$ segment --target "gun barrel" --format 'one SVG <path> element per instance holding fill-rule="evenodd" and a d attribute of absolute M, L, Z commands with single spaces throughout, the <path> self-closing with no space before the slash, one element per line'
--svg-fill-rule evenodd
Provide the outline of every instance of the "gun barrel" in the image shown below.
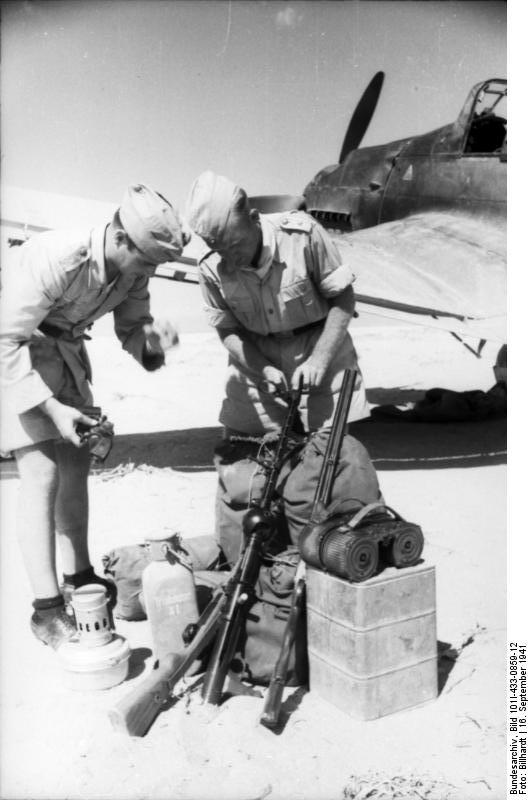
<path fill-rule="evenodd" d="M 323 507 L 327 506 L 330 500 L 334 476 L 339 459 L 340 451 L 357 375 L 357 371 L 348 368 L 344 372 L 344 376 L 331 428 L 323 463 L 323 467 L 320 474 L 314 500 L 312 517 L 317 516 Z"/>

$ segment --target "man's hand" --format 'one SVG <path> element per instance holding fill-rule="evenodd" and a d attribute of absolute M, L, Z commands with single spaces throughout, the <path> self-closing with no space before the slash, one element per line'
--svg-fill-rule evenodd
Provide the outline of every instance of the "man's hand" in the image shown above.
<path fill-rule="evenodd" d="M 262 375 L 265 382 L 273 385 L 277 390 L 285 392 L 289 389 L 287 380 L 283 372 L 271 365 L 266 365 L 262 370 Z"/>
<path fill-rule="evenodd" d="M 165 363 L 165 355 L 160 336 L 152 324 L 147 324 L 143 326 L 145 337 L 142 362 L 145 369 L 151 371 L 158 369 Z"/>
<path fill-rule="evenodd" d="M 299 388 L 300 378 L 303 378 L 303 386 L 307 389 L 311 387 L 316 387 L 320 385 L 326 372 L 327 367 L 310 356 L 306 361 L 299 365 L 294 372 L 292 378 L 292 388 L 295 390 Z"/>
<path fill-rule="evenodd" d="M 173 347 L 179 344 L 179 335 L 176 326 L 170 319 L 164 318 L 159 318 L 154 321 L 152 328 L 159 338 L 159 342 L 164 352 Z"/>
<path fill-rule="evenodd" d="M 50 418 L 60 432 L 62 438 L 77 447 L 81 447 L 83 443 L 76 430 L 77 423 L 81 423 L 88 427 L 92 427 L 98 424 L 96 420 L 84 414 L 76 408 L 62 404 L 57 399 L 52 397 L 46 400 L 39 406 Z"/>

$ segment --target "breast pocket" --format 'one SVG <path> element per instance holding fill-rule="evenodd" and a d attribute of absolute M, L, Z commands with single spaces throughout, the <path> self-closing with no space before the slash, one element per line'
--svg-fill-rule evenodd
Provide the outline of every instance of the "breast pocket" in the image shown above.
<path fill-rule="evenodd" d="M 103 301 L 103 294 L 98 290 L 93 291 L 87 291 L 82 294 L 73 292 L 67 293 L 63 296 L 62 303 L 58 304 L 62 315 L 68 320 L 76 324 L 82 322 L 93 314 L 94 312 Z"/>
<path fill-rule="evenodd" d="M 285 316 L 291 328 L 295 328 L 317 320 L 322 316 L 319 302 L 314 292 L 314 288 L 309 279 L 302 279 L 280 288 L 280 294 Z"/>
<path fill-rule="evenodd" d="M 255 315 L 255 305 L 252 298 L 245 294 L 238 294 L 235 292 L 226 292 L 226 300 L 231 310 L 237 319 L 241 321 L 246 327 L 250 327 L 251 322 Z"/>

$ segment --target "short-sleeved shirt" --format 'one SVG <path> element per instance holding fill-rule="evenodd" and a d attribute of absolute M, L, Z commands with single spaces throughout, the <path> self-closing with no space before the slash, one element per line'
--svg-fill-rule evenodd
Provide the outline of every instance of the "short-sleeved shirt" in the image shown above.
<path fill-rule="evenodd" d="M 205 256 L 199 267 L 199 277 L 207 316 L 211 325 L 219 329 L 244 329 L 252 342 L 270 364 L 281 370 L 289 382 L 294 371 L 311 353 L 320 335 L 330 307 L 329 300 L 343 292 L 354 280 L 352 265 L 342 263 L 337 249 L 325 230 L 305 212 L 259 215 L 264 243 L 257 268 L 235 268 L 214 253 Z M 225 395 L 219 419 L 227 428 L 255 435 L 277 430 L 281 426 L 285 406 L 265 394 L 230 356 Z M 314 430 L 330 423 L 341 384 L 344 368 L 357 368 L 357 358 L 350 336 L 346 334 L 320 386 L 302 399 L 300 410 L 306 429 Z M 368 412 L 361 376 L 359 371 L 349 417 L 351 421 L 366 416 Z M 318 322 L 323 323 L 319 329 L 309 327 Z"/>
<path fill-rule="evenodd" d="M 142 325 L 153 321 L 149 311 L 148 278 L 120 275 L 109 283 L 106 277 L 104 255 L 105 226 L 90 231 L 51 231 L 36 235 L 14 252 L 3 268 L 3 278 L 0 325 L 0 355 L 3 403 L 1 446 L 5 451 L 59 436 L 58 431 L 48 417 L 35 406 L 52 396 L 70 405 L 91 405 L 90 368 L 83 337 L 88 325 L 113 309 L 116 333 L 125 349 L 141 363 L 145 336 Z"/>
<path fill-rule="evenodd" d="M 208 321 L 216 328 L 232 328 L 241 327 L 261 335 L 290 331 L 325 318 L 330 308 L 327 300 L 343 292 L 355 279 L 350 265 L 342 263 L 336 247 L 324 229 L 306 213 L 297 211 L 288 213 L 260 215 L 263 245 L 258 268 L 236 269 L 216 254 L 207 255 L 200 264 L 199 275 Z"/>

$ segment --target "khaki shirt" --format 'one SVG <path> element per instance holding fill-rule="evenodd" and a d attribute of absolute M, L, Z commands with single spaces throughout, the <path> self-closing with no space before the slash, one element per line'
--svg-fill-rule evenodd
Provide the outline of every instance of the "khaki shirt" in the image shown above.
<path fill-rule="evenodd" d="M 113 310 L 116 333 L 125 349 L 141 363 L 145 337 L 142 326 L 153 321 L 149 309 L 148 276 L 138 278 L 120 275 L 109 284 L 106 279 L 104 256 L 104 226 L 88 232 L 51 231 L 36 235 L 18 249 L 2 270 L 2 290 L 0 328 L 0 363 L 5 415 L 3 433 L 17 424 L 10 414 L 22 415 L 22 425 L 28 437 L 8 435 L 12 449 L 25 438 L 24 444 L 42 440 L 53 424 L 35 407 L 53 395 L 66 401 L 75 395 L 78 402 L 91 403 L 90 368 L 83 337 L 88 326 L 104 314 Z M 42 322 L 64 332 L 59 336 L 44 335 L 38 328 Z M 33 417 L 41 421 L 34 427 Z"/>
<path fill-rule="evenodd" d="M 305 212 L 294 212 L 260 215 L 263 238 L 263 247 L 257 269 L 249 268 L 236 269 L 215 253 L 207 254 L 199 265 L 199 278 L 209 323 L 219 329 L 245 329 L 253 343 L 269 363 L 281 370 L 289 382 L 297 366 L 310 356 L 323 328 L 304 330 L 293 335 L 293 331 L 319 321 L 324 322 L 330 308 L 328 300 L 342 293 L 354 280 L 352 266 L 342 263 L 337 249 L 324 229 Z M 230 356 L 226 384 L 226 395 L 222 405 L 219 420 L 226 428 L 255 435 L 278 430 L 284 418 L 285 407 L 272 396 L 264 394 L 261 389 L 240 367 L 236 360 Z M 301 399 L 300 411 L 306 430 L 314 430 L 331 422 L 346 367 L 357 368 L 357 357 L 350 337 L 347 333 L 320 386 Z M 360 370 L 348 418 L 352 421 L 367 416 L 368 410 Z"/>
<path fill-rule="evenodd" d="M 290 331 L 325 318 L 330 308 L 327 300 L 343 292 L 354 280 L 352 266 L 342 263 L 337 249 L 323 228 L 305 212 L 295 212 L 260 215 L 263 238 L 263 247 L 258 268 L 236 269 L 216 254 L 209 254 L 202 261 L 199 268 L 199 278 L 209 324 L 217 328 L 243 328 L 261 335 Z"/>

